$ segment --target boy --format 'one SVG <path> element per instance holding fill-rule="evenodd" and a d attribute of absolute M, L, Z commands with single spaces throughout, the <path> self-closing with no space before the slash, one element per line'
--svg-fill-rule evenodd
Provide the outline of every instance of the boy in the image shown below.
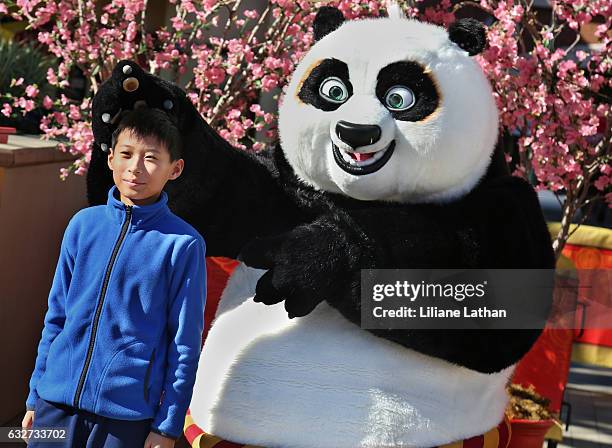
<path fill-rule="evenodd" d="M 164 185 L 181 174 L 185 162 L 180 157 L 180 133 L 164 112 L 152 109 L 137 109 L 124 116 L 113 136 L 113 147 L 107 158 L 115 184 L 109 191 L 107 204 L 83 209 L 72 218 L 64 234 L 59 260 L 49 298 L 49 304 L 26 405 L 28 410 L 22 422 L 22 428 L 66 428 L 66 439 L 61 443 L 30 439 L 30 446 L 113 448 L 126 447 L 171 448 L 181 434 L 187 408 L 190 403 L 200 350 L 205 296 L 205 243 L 196 230 L 169 210 Z"/>

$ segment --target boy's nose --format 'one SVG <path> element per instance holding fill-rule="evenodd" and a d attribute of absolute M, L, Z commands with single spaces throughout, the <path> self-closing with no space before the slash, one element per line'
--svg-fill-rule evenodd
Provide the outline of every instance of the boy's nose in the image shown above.
<path fill-rule="evenodd" d="M 138 173 L 142 172 L 142 169 L 140 167 L 138 163 L 137 163 L 133 165 L 128 167 L 128 172 L 134 173 Z"/>

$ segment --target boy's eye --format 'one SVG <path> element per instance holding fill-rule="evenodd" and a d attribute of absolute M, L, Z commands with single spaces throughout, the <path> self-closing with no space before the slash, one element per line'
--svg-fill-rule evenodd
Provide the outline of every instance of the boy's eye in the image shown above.
<path fill-rule="evenodd" d="M 149 159 L 156 160 L 156 157 L 154 156 L 148 156 L 145 158 Z"/>

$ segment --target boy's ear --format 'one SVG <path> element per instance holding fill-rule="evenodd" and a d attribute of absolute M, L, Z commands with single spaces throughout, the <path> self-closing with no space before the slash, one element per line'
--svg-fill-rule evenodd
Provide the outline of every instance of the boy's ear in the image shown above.
<path fill-rule="evenodd" d="M 169 180 L 173 180 L 179 177 L 181 174 L 184 168 L 184 160 L 182 159 L 178 159 L 178 160 L 174 162 L 174 165 L 171 173 L 169 177 Z"/>
<path fill-rule="evenodd" d="M 113 170 L 112 163 L 113 156 L 114 152 L 113 148 L 110 148 L 108 152 L 107 160 L 107 164 L 108 166 L 111 171 Z"/>

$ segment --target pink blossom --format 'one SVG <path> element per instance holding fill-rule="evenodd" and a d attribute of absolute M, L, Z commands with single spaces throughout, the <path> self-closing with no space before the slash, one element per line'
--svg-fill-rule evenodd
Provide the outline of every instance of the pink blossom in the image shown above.
<path fill-rule="evenodd" d="M 53 107 L 53 102 L 49 96 L 45 95 L 45 96 L 42 103 L 44 108 L 49 110 L 50 109 Z"/>
<path fill-rule="evenodd" d="M 136 22 L 131 22 L 129 23 L 127 28 L 125 37 L 127 41 L 132 41 L 136 38 L 137 30 L 137 26 Z"/>
<path fill-rule="evenodd" d="M 194 105 L 197 105 L 199 98 L 199 97 L 198 93 L 194 92 L 190 92 L 186 94 L 188 95 L 187 96 Z"/>
<path fill-rule="evenodd" d="M 259 16 L 259 14 L 257 10 L 245 10 L 243 14 L 246 17 L 249 19 L 257 19 Z"/>
<path fill-rule="evenodd" d="M 238 119 L 241 115 L 241 111 L 238 109 L 233 109 L 229 111 L 229 113 L 225 116 L 229 119 Z"/>
<path fill-rule="evenodd" d="M 612 184 L 612 177 L 609 177 L 605 175 L 601 175 L 593 184 L 598 190 L 603 191 Z"/>
<path fill-rule="evenodd" d="M 37 96 L 39 92 L 39 90 L 37 86 L 35 85 L 28 85 L 25 90 L 26 95 L 31 98 L 33 98 Z"/>
<path fill-rule="evenodd" d="M 595 35 L 600 38 L 607 34 L 610 28 L 609 24 L 604 24 L 606 23 L 602 24 L 601 24 L 596 27 Z"/>
<path fill-rule="evenodd" d="M 204 0 L 204 5 L 203 5 L 206 11 L 210 11 L 218 2 L 218 0 Z"/>
<path fill-rule="evenodd" d="M 259 104 L 252 104 L 249 109 L 252 112 L 257 116 L 263 116 L 264 114 L 264 113 Z"/>
<path fill-rule="evenodd" d="M 48 68 L 46 77 L 48 82 L 53 85 L 57 85 L 58 81 L 55 72 L 52 68 Z"/>
<path fill-rule="evenodd" d="M 181 17 L 176 16 L 171 18 L 172 25 L 175 30 L 180 31 L 185 29 L 189 29 L 190 27 L 189 23 L 185 22 Z"/>
<path fill-rule="evenodd" d="M 221 84 L 225 78 L 225 72 L 222 68 L 214 67 L 207 71 L 207 76 L 213 84 Z"/>
<path fill-rule="evenodd" d="M 35 104 L 33 100 L 30 100 L 23 97 L 14 100 L 14 106 L 22 109 L 23 113 L 32 111 L 35 107 Z"/>
<path fill-rule="evenodd" d="M 69 118 L 77 121 L 81 119 L 81 114 L 79 109 L 80 108 L 73 104 L 70 104 L 69 109 Z"/>
<path fill-rule="evenodd" d="M 278 83 L 278 78 L 274 75 L 267 75 L 263 77 L 262 82 L 262 87 L 264 91 L 270 91 L 277 87 Z"/>
<path fill-rule="evenodd" d="M 261 64 L 253 63 L 255 64 L 251 64 L 250 69 L 251 67 L 251 71 L 255 79 L 263 77 L 264 73 L 263 68 Z"/>
<path fill-rule="evenodd" d="M 282 64 L 281 60 L 278 58 L 271 57 L 267 57 L 264 61 L 264 66 L 269 69 L 273 70 L 281 66 Z"/>
<path fill-rule="evenodd" d="M 12 112 L 12 108 L 9 103 L 4 103 L 1 111 L 0 112 L 7 117 L 11 117 L 10 116 Z"/>
<path fill-rule="evenodd" d="M 241 42 L 237 39 L 233 39 L 228 42 L 228 49 L 230 53 L 242 53 L 243 49 L 243 46 Z"/>
<path fill-rule="evenodd" d="M 585 51 L 580 50 L 575 52 L 576 56 L 579 61 L 582 61 L 586 59 L 588 55 Z"/>
<path fill-rule="evenodd" d="M 235 121 L 231 123 L 231 133 L 232 137 L 238 140 L 244 137 L 246 133 L 245 131 L 245 127 L 239 121 Z"/>

